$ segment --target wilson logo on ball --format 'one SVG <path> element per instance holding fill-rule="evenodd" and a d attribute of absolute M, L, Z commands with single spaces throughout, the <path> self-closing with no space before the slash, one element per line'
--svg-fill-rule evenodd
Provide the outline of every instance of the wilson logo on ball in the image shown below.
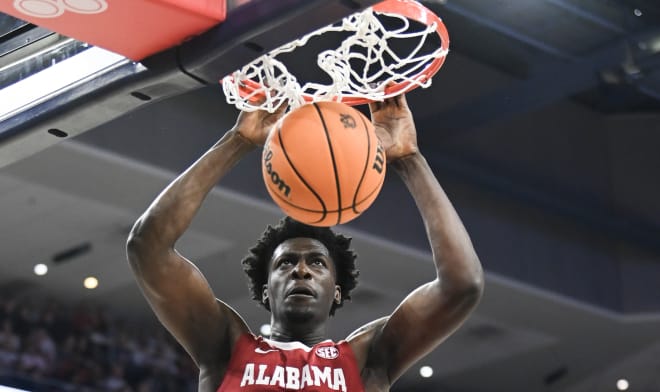
<path fill-rule="evenodd" d="M 285 183 L 285 182 L 272 167 L 272 163 L 273 153 L 271 150 L 265 150 L 264 155 L 264 164 L 265 170 L 273 184 L 287 197 L 288 197 L 291 190 L 290 186 Z"/>
<path fill-rule="evenodd" d="M 357 127 L 356 121 L 354 117 L 349 114 L 340 114 L 340 121 L 343 125 L 345 128 L 349 128 L 353 129 Z"/>

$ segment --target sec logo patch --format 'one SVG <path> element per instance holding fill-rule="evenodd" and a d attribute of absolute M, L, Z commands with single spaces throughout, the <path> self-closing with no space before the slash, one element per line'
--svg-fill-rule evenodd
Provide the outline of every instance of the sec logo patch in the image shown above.
<path fill-rule="evenodd" d="M 330 346 L 328 347 L 320 347 L 316 349 L 316 355 L 322 358 L 327 359 L 334 359 L 338 357 L 339 353 L 337 348 L 335 347 Z"/>

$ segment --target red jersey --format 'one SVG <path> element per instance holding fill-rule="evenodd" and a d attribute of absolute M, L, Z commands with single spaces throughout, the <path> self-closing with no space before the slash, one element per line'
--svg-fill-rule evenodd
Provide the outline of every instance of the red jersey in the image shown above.
<path fill-rule="evenodd" d="M 354 354 L 348 343 L 344 341 L 337 343 L 328 340 L 309 347 L 299 342 L 278 342 L 244 333 L 237 343 L 222 383 L 216 392 L 276 392 L 289 391 L 330 392 L 341 391 L 364 392 L 360 374 Z"/>

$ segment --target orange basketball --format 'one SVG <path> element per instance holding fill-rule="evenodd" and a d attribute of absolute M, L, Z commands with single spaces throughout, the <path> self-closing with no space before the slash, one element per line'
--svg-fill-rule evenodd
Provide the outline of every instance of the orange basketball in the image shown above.
<path fill-rule="evenodd" d="M 268 192 L 277 205 L 288 215 L 297 221 L 316 226 L 330 226 L 347 222 L 357 217 L 373 203 L 383 184 L 386 169 L 384 152 L 376 136 L 373 125 L 364 115 L 352 107 L 336 102 L 319 102 L 302 106 L 287 114 L 274 128 L 265 144 L 262 159 L 262 173 Z"/>

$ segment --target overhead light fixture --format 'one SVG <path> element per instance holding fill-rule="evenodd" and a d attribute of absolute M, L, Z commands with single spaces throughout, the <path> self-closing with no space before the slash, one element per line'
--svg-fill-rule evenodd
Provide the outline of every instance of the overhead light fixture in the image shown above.
<path fill-rule="evenodd" d="M 422 366 L 419 370 L 419 372 L 420 376 L 424 378 L 428 378 L 432 377 L 433 373 L 434 372 L 432 367 L 430 366 Z"/>
<path fill-rule="evenodd" d="M 84 282 L 83 283 L 84 287 L 91 290 L 97 288 L 99 283 L 97 278 L 92 276 L 85 278 Z"/>
<path fill-rule="evenodd" d="M 263 336 L 270 336 L 272 332 L 272 330 L 270 324 L 262 324 L 260 328 L 260 334 Z"/>
<path fill-rule="evenodd" d="M 33 269 L 34 274 L 38 276 L 42 276 L 47 274 L 48 272 L 48 268 L 46 264 L 40 263 L 41 264 L 36 264 Z"/>
<path fill-rule="evenodd" d="M 646 50 L 647 50 L 652 53 L 656 53 L 660 52 L 660 35 L 649 40 L 646 44 Z"/>
<path fill-rule="evenodd" d="M 620 379 L 618 380 L 617 381 L 616 386 L 619 391 L 624 391 L 628 390 L 629 386 L 629 382 L 625 379 Z"/>
<path fill-rule="evenodd" d="M 637 8 L 636 7 L 633 11 L 633 14 L 638 17 L 642 16 L 643 14 L 641 10 Z"/>

